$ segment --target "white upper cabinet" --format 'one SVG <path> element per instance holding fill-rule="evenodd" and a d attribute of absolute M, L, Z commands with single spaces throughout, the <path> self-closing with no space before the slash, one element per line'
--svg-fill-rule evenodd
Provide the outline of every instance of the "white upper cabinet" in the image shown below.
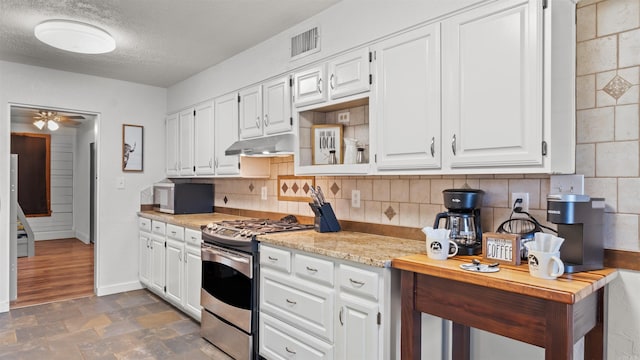
<path fill-rule="evenodd" d="M 239 122 L 238 113 L 238 94 L 234 92 L 214 99 L 214 114 L 215 152 L 216 156 L 214 161 L 215 171 L 217 175 L 236 175 L 240 173 L 239 164 L 239 155 L 233 155 L 229 156 L 225 155 L 225 150 L 238 140 L 238 126 Z"/>
<path fill-rule="evenodd" d="M 264 131 L 265 135 L 269 135 L 291 131 L 292 127 L 291 92 L 291 79 L 288 75 L 274 79 L 263 84 L 263 115 Z"/>
<path fill-rule="evenodd" d="M 366 47 L 357 51 L 352 52 L 339 57 L 328 62 L 328 67 L 329 81 L 328 83 L 330 96 L 331 100 L 367 91 L 370 89 L 370 70 L 369 66 L 370 60 L 370 53 Z"/>
<path fill-rule="evenodd" d="M 214 174 L 214 135 L 213 102 L 209 101 L 195 107 L 194 132 L 194 163 L 196 175 L 210 175 Z"/>
<path fill-rule="evenodd" d="M 445 157 L 450 168 L 479 168 L 525 166 L 541 166 L 543 162 L 542 150 L 543 146 L 543 1 L 505 0 L 475 9 L 445 20 L 442 25 L 443 103 L 443 149 L 449 156 Z"/>
<path fill-rule="evenodd" d="M 166 119 L 165 124 L 166 164 L 166 172 L 167 176 L 177 176 L 179 172 L 178 167 L 178 120 L 178 113 L 169 115 Z"/>
<path fill-rule="evenodd" d="M 439 24 L 433 24 L 378 43 L 372 48 L 375 59 L 373 63 L 375 77 L 374 92 L 371 102 L 372 115 L 377 118 L 377 170 L 386 170 L 439 169 L 441 165 L 440 128 L 440 41 Z"/>
<path fill-rule="evenodd" d="M 325 83 L 326 64 L 321 64 L 294 74 L 294 93 L 293 100 L 296 107 L 304 106 L 322 102 L 327 100 L 326 81 Z"/>
<path fill-rule="evenodd" d="M 240 101 L 239 105 L 240 127 L 240 138 L 244 139 L 256 137 L 263 135 L 262 102 L 262 85 L 258 85 L 244 89 L 239 92 Z"/>
<path fill-rule="evenodd" d="M 179 175 L 183 176 L 188 175 L 194 175 L 195 173 L 193 162 L 194 156 L 193 140 L 194 138 L 194 117 L 195 119 L 194 109 L 190 107 L 190 109 L 180 112 L 178 120 L 179 133 L 178 150 L 179 148 L 178 154 L 179 158 L 178 165 Z"/>

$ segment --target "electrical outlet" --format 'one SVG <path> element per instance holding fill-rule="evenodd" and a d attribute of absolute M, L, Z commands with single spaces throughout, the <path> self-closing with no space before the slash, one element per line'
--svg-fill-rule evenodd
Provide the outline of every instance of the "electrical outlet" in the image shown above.
<path fill-rule="evenodd" d="M 514 208 L 517 207 L 521 207 L 522 211 L 527 212 L 529 212 L 529 193 L 521 192 L 513 192 L 512 195 L 511 203 Z M 515 203 L 517 199 L 521 199 L 523 201 L 518 204 L 515 204 Z"/>
<path fill-rule="evenodd" d="M 584 175 L 580 174 L 574 175 L 552 175 L 550 178 L 550 194 L 574 194 L 579 195 L 584 194 Z"/>
<path fill-rule="evenodd" d="M 262 186 L 261 189 L 261 200 L 267 200 L 267 188 L 266 186 Z"/>
<path fill-rule="evenodd" d="M 337 122 L 340 123 L 349 123 L 350 121 L 350 113 L 349 111 L 345 111 L 343 112 L 339 112 L 337 115 Z"/>
<path fill-rule="evenodd" d="M 351 206 L 354 208 L 360 208 L 360 190 L 352 190 L 351 199 Z"/>

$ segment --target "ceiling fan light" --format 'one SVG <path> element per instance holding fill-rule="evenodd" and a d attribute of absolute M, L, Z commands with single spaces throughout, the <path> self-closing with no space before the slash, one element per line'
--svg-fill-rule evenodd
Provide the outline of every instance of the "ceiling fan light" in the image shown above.
<path fill-rule="evenodd" d="M 58 129 L 59 127 L 59 126 L 55 121 L 51 120 L 47 121 L 47 127 L 50 131 L 54 131 Z"/>
<path fill-rule="evenodd" d="M 114 38 L 104 30 L 89 24 L 67 20 L 48 20 L 37 25 L 34 30 L 36 38 L 48 45 L 67 51 L 86 54 L 98 54 L 111 52 L 117 47 Z"/>
<path fill-rule="evenodd" d="M 33 123 L 39 130 L 42 130 L 45 125 L 45 121 L 43 120 L 38 120 Z"/>

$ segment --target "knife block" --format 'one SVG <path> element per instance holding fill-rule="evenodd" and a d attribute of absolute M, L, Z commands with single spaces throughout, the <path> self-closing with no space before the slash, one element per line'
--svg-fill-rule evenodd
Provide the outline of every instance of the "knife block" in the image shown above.
<path fill-rule="evenodd" d="M 313 203 L 309 203 L 309 205 L 313 211 L 315 215 L 314 224 L 314 230 L 318 232 L 337 232 L 341 230 L 340 225 L 330 204 L 326 203 L 320 206 L 316 205 Z"/>

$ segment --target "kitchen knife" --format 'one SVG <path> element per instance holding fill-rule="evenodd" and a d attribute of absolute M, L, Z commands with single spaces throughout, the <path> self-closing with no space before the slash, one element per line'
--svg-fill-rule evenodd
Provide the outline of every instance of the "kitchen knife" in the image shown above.
<path fill-rule="evenodd" d="M 319 207 L 321 205 L 316 192 L 314 188 L 312 186 L 310 189 L 310 197 L 315 205 Z"/>
<path fill-rule="evenodd" d="M 319 202 L 320 200 L 320 205 L 324 205 L 326 202 L 326 200 L 323 193 L 321 188 L 319 187 L 321 186 L 317 186 L 317 195 Z"/>

